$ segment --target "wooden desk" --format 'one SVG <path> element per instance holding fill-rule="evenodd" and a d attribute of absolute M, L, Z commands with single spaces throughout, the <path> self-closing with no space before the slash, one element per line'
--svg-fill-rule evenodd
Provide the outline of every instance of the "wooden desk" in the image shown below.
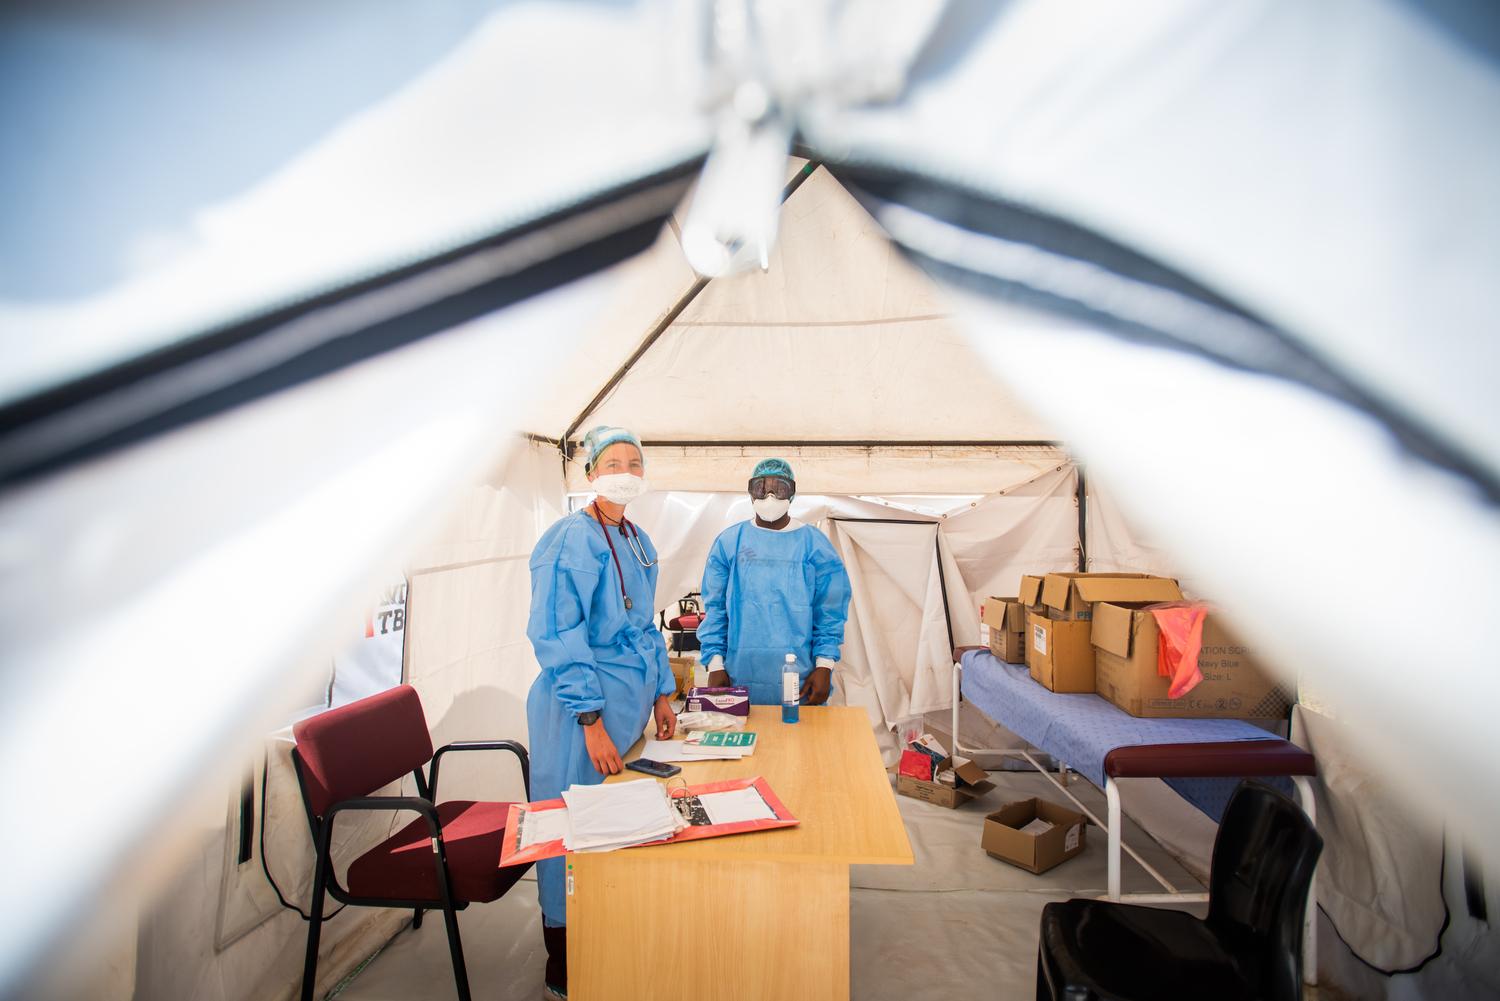
<path fill-rule="evenodd" d="M 803 707 L 798 725 L 782 724 L 779 707 L 755 706 L 747 729 L 758 732 L 756 753 L 744 760 L 683 763 L 681 777 L 689 784 L 761 775 L 800 823 L 797 827 L 668 845 L 568 856 L 569 997 L 576 1001 L 742 999 L 846 999 L 849 995 L 849 864 L 913 865 L 913 854 L 865 711 L 846 707 Z M 607 781 L 656 780 L 628 771 Z M 624 757 L 639 757 L 642 744 L 638 742 Z"/>

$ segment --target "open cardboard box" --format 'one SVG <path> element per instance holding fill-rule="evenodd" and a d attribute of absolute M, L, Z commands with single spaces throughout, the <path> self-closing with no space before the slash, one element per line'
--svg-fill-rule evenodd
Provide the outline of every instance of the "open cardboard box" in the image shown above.
<path fill-rule="evenodd" d="M 1169 698 L 1170 679 L 1157 674 L 1159 630 L 1150 609 L 1103 601 L 1095 606 L 1091 635 L 1096 654 L 1096 691 L 1127 713 L 1139 717 L 1170 718 L 1283 718 L 1291 706 L 1291 695 L 1260 668 L 1250 651 L 1227 630 L 1220 617 L 1211 611 L 1204 624 L 1198 667 L 1204 680 L 1177 700 Z"/>
<path fill-rule="evenodd" d="M 1041 873 L 1083 852 L 1086 846 L 1085 833 L 1087 822 L 1083 814 L 1039 798 L 1035 797 L 1006 804 L 986 817 L 980 845 L 991 856 L 1035 873 Z M 1037 834 L 1024 832 L 1020 829 L 1038 819 L 1051 823 L 1051 829 Z"/>
<path fill-rule="evenodd" d="M 970 759 L 949 757 L 940 764 L 938 770 L 950 767 L 954 769 L 958 782 L 957 786 L 948 786 L 935 781 L 926 781 L 905 775 L 897 775 L 896 791 L 900 794 L 952 809 L 992 791 L 995 787 L 988 779 L 987 773 Z"/>
<path fill-rule="evenodd" d="M 991 597 L 986 598 L 982 622 L 989 626 L 989 649 L 1000 660 L 1018 664 L 1025 662 L 1026 608 L 1017 597 Z"/>
<path fill-rule="evenodd" d="M 1092 638 L 1092 616 L 1095 602 L 1160 602 L 1181 600 L 1182 596 L 1175 580 L 1141 574 L 1072 574 L 1047 574 L 1042 580 L 1041 593 L 1042 611 L 1028 609 L 1026 662 L 1033 678 L 1051 691 L 1062 693 L 1091 693 L 1095 691 L 1095 650 Z"/>

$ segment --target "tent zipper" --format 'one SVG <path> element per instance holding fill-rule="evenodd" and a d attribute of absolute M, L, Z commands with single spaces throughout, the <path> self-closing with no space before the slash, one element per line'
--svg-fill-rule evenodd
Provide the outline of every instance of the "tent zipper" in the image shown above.
<path fill-rule="evenodd" d="M 648 248 L 683 197 L 703 159 L 699 157 L 470 242 L 218 328 L 0 407 L 0 489 L 127 446 L 376 357 L 606 268 Z"/>
<path fill-rule="evenodd" d="M 1483 463 L 1271 322 L 1173 268 L 1060 217 L 909 170 L 848 162 L 841 166 L 824 165 L 864 206 L 899 247 L 933 277 L 980 295 L 1079 319 L 1096 329 L 1130 341 L 1198 355 L 1233 369 L 1278 378 L 1330 397 L 1375 419 L 1412 455 L 1467 480 L 1492 505 L 1500 505 L 1500 478 Z"/>

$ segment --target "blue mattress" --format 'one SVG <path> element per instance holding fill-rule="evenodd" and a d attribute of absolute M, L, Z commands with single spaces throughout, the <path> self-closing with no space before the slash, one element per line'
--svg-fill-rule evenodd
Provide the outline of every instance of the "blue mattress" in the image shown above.
<path fill-rule="evenodd" d="M 962 655 L 961 694 L 992 719 L 1042 751 L 1063 762 L 1101 788 L 1105 785 L 1104 758 L 1113 749 L 1127 746 L 1216 742 L 1272 739 L 1275 735 L 1247 721 L 1214 719 L 1144 719 L 1131 716 L 1096 694 L 1060 694 L 1049 691 L 1032 680 L 1025 666 L 1007 664 L 986 651 L 972 651 Z M 1177 792 L 1217 822 L 1238 780 L 1230 778 L 1166 779 Z M 1283 778 L 1269 780 L 1289 794 L 1292 784 Z"/>

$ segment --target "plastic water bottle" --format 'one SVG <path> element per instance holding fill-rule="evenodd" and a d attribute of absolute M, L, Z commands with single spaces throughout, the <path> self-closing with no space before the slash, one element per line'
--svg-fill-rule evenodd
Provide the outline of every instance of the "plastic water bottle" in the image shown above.
<path fill-rule="evenodd" d="M 782 723 L 798 723 L 800 714 L 800 703 L 799 699 L 801 683 L 800 669 L 796 655 L 789 652 L 785 658 L 782 674 Z"/>

